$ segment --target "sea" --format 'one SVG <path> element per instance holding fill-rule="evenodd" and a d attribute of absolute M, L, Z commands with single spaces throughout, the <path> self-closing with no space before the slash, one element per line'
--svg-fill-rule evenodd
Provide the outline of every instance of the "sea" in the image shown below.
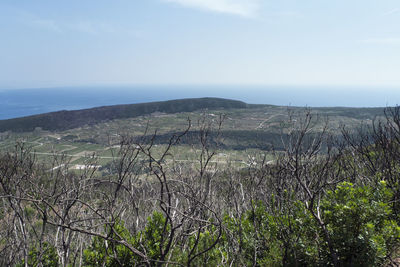
<path fill-rule="evenodd" d="M 216 97 L 239 100 L 252 104 L 265 104 L 289 106 L 326 107 L 381 107 L 394 106 L 400 104 L 400 88 L 342 87 L 331 87 L 323 86 L 319 87 L 271 86 L 214 86 L 174 85 L 163 86 L 136 85 L 134 86 L 92 86 L 70 87 L 36 88 L 10 89 L 6 88 L 0 89 L 0 120 L 26 116 L 62 110 L 75 110 L 110 105 L 127 104 L 187 98 L 208 97 Z"/>

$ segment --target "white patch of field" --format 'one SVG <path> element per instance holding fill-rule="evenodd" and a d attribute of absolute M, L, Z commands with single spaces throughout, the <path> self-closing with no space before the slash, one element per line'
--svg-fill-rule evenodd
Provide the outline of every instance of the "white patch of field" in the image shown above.
<path fill-rule="evenodd" d="M 86 165 L 76 164 L 72 166 L 71 169 L 79 170 L 90 169 L 96 168 L 97 169 L 103 166 L 99 165 Z"/>

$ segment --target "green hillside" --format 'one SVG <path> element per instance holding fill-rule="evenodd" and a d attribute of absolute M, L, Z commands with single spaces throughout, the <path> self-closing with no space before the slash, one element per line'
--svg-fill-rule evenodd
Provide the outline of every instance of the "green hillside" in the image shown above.
<path fill-rule="evenodd" d="M 37 127 L 50 131 L 71 129 L 87 125 L 91 125 L 105 121 L 117 119 L 131 118 L 149 114 L 156 112 L 170 113 L 189 112 L 204 109 L 217 109 L 240 108 L 247 108 L 248 106 L 245 102 L 216 98 L 198 98 L 196 99 L 186 99 L 157 102 L 135 104 L 123 105 L 106 106 L 88 109 L 68 111 L 60 111 L 25 117 L 0 121 L 0 132 L 8 131 L 19 132 L 28 132 L 32 131 Z"/>

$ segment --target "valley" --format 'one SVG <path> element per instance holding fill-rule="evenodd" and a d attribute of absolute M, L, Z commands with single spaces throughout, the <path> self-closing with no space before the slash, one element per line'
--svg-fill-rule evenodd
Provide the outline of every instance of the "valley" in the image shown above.
<path fill-rule="evenodd" d="M 173 135 L 181 133 L 187 130 L 189 134 L 176 145 L 169 160 L 177 162 L 195 162 L 199 159 L 196 150 L 201 124 L 207 123 L 216 153 L 214 162 L 220 164 L 230 164 L 238 168 L 249 166 L 249 158 L 257 154 L 266 155 L 268 160 L 273 160 L 271 150 L 278 151 L 283 150 L 284 140 L 288 133 L 288 129 L 307 112 L 311 112 L 313 117 L 313 126 L 311 131 L 317 133 L 323 130 L 326 124 L 329 133 L 336 136 L 341 135 L 341 129 L 344 125 L 354 130 L 364 125 L 371 125 L 372 121 L 381 118 L 384 110 L 380 108 L 316 108 L 290 107 L 267 105 L 251 105 L 240 103 L 240 107 L 229 108 L 230 100 L 205 98 L 197 100 L 201 108 L 187 112 L 167 113 L 158 111 L 127 118 L 118 118 L 84 125 L 75 128 L 47 130 L 34 126 L 35 130 L 28 132 L 16 132 L 8 130 L 1 133 L 0 142 L 0 152 L 11 151 L 19 141 L 34 154 L 40 163 L 53 164 L 53 157 L 62 157 L 67 159 L 69 168 L 75 170 L 80 170 L 85 166 L 96 166 L 100 175 L 106 166 L 118 159 L 121 136 L 129 136 L 135 138 L 142 138 L 144 142 L 149 142 L 154 135 L 155 153 L 160 156 Z M 0 125 L 6 121 L 12 126 L 13 121 L 24 120 L 29 120 L 29 116 L 20 119 L 0 121 Z M 188 100 L 180 100 L 182 105 L 190 106 L 193 99 Z M 144 110 L 153 110 L 142 103 Z M 89 116 L 86 121 L 94 121 Z M 217 105 L 208 105 L 216 101 Z M 56 121 L 57 126 L 63 123 Z"/>

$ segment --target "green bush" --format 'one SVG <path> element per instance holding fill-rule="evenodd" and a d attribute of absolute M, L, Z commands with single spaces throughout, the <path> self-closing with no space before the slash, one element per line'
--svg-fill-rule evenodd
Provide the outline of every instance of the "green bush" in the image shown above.
<path fill-rule="evenodd" d="M 90 247 L 84 250 L 84 266 L 132 266 L 139 260 L 127 247 L 119 243 L 105 240 L 99 237 L 94 237 L 92 243 Z M 120 240 L 119 236 L 126 241 L 131 244 L 135 244 L 135 239 L 124 226 L 125 225 L 121 222 L 115 224 L 113 228 L 115 232 L 111 233 L 110 227 L 106 227 L 107 234 L 113 239 Z"/>
<path fill-rule="evenodd" d="M 42 248 L 41 249 L 36 247 L 37 246 L 32 246 L 28 254 L 28 266 L 34 267 L 38 266 L 49 267 L 57 267 L 58 265 L 58 256 L 55 247 L 50 244 L 46 242 L 42 244 Z M 25 261 L 24 260 L 18 265 L 16 266 L 21 267 L 25 265 Z"/>
<path fill-rule="evenodd" d="M 268 208 L 261 202 L 252 204 L 252 209 L 245 212 L 241 218 L 224 216 L 224 230 L 217 244 L 213 246 L 219 235 L 215 226 L 202 227 L 200 232 L 194 232 L 185 238 L 174 239 L 174 244 L 165 258 L 185 265 L 189 263 L 194 266 L 214 266 L 232 263 L 245 266 L 333 266 L 331 251 L 328 247 L 328 238 L 337 254 L 339 266 L 375 266 L 383 264 L 398 243 L 400 236 L 400 228 L 392 218 L 392 211 L 389 204 L 392 194 L 383 181 L 378 187 L 358 186 L 346 182 L 338 185 L 335 190 L 328 191 L 321 201 L 319 210 L 327 232 L 326 236 L 320 225 L 303 202 L 295 200 L 287 207 Z M 113 234 L 106 226 L 106 232 L 114 239 L 122 238 L 146 255 L 154 263 L 163 260 L 161 253 L 166 247 L 166 238 L 171 229 L 162 213 L 155 212 L 148 219 L 146 227 L 140 233 L 130 234 L 121 221 L 115 225 Z M 89 248 L 84 251 L 84 262 L 86 266 L 133 266 L 142 263 L 143 259 L 133 253 L 125 246 L 116 242 L 106 241 L 96 237 Z M 196 254 L 201 255 L 191 259 Z"/>
<path fill-rule="evenodd" d="M 376 189 L 368 186 L 356 186 L 346 182 L 338 185 L 336 189 L 332 191 L 328 191 L 326 196 L 322 202 L 321 208 L 324 221 L 326 225 L 340 264 L 343 266 L 376 266 L 383 263 L 392 250 L 400 235 L 400 228 L 394 220 L 390 220 L 392 211 L 388 203 L 392 195 L 386 186 L 386 184 L 383 180 Z M 328 253 L 328 249 L 323 250 L 324 262 L 329 263 L 330 259 Z"/>
<path fill-rule="evenodd" d="M 218 266 L 225 261 L 224 260 L 228 259 L 227 254 L 222 248 L 222 236 L 215 246 L 213 246 L 218 237 L 218 230 L 213 226 L 205 227 L 205 228 L 202 232 L 190 235 L 185 244 L 180 244 L 187 249 L 183 250 L 185 251 L 179 249 L 179 247 L 176 248 L 173 253 L 174 255 L 174 261 L 176 261 L 184 264 L 188 264 L 190 257 L 194 257 L 190 262 L 190 266 Z M 189 251 L 192 251 L 191 255 L 189 256 Z"/>
<path fill-rule="evenodd" d="M 157 261 L 160 257 L 161 235 L 164 227 L 165 219 L 162 214 L 158 212 L 154 212 L 152 216 L 148 218 L 148 222 L 144 230 L 134 235 L 129 232 L 125 227 L 123 222 L 119 222 L 114 225 L 112 229 L 107 225 L 105 231 L 112 240 L 125 240 L 129 244 L 147 255 L 149 259 Z M 108 241 L 96 236 L 93 240 L 92 245 L 84 251 L 84 262 L 85 266 L 129 266 L 134 266 L 144 261 L 124 245 L 114 241 Z"/>
<path fill-rule="evenodd" d="M 225 216 L 224 221 L 226 232 L 223 240 L 225 244 L 223 246 L 227 253 L 229 258 L 237 264 L 245 266 L 278 266 L 282 259 L 281 241 L 278 238 L 278 230 L 277 225 L 273 217 L 267 211 L 263 203 L 259 202 L 257 203 L 253 203 L 253 209 L 246 212 L 240 219 L 233 216 Z"/>

